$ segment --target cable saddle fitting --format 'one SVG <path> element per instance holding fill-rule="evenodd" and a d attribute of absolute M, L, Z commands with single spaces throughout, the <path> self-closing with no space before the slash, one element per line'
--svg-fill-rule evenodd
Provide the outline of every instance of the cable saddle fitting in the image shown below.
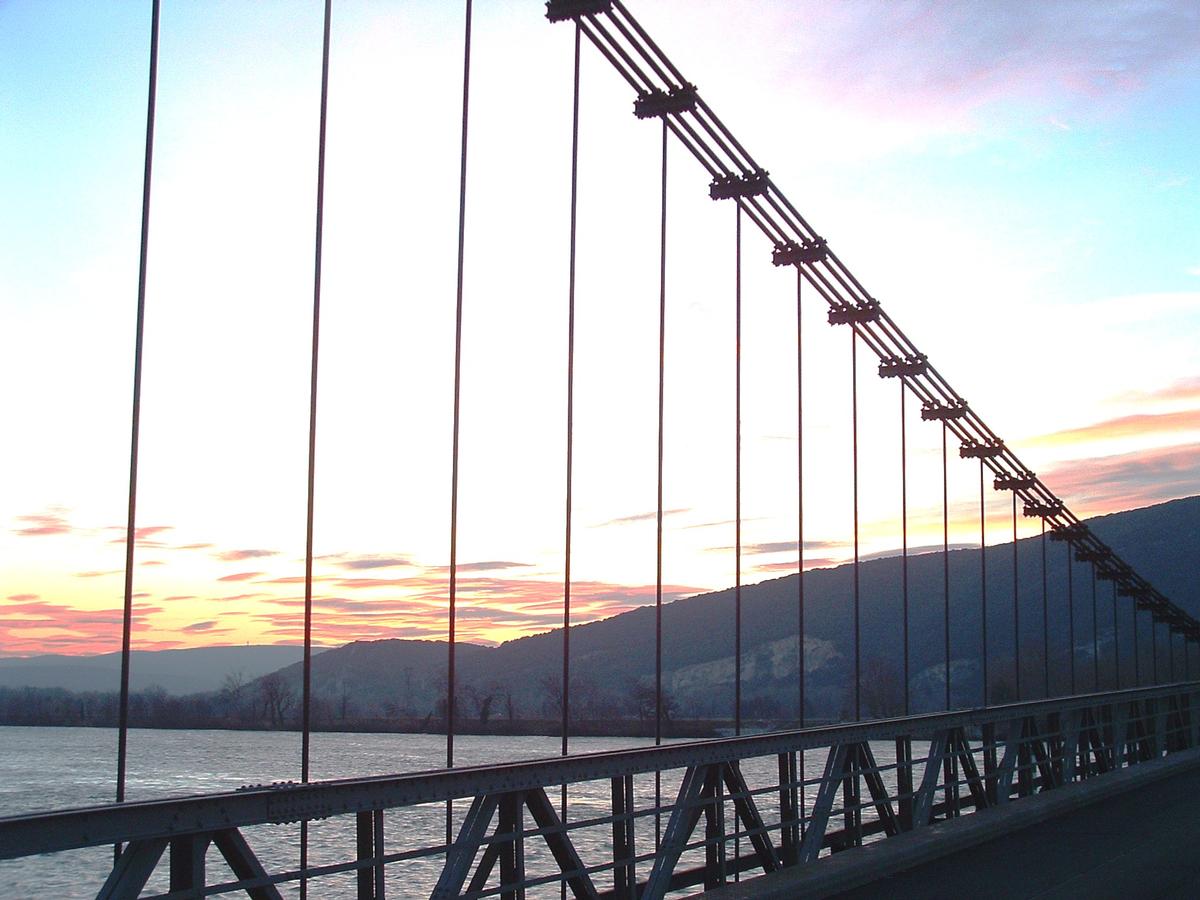
<path fill-rule="evenodd" d="M 936 421 L 957 420 L 965 417 L 968 408 L 967 401 L 959 399 L 947 405 L 933 401 L 928 401 L 923 403 L 921 411 L 921 419 L 927 421 Z"/>
<path fill-rule="evenodd" d="M 1030 518 L 1045 518 L 1060 514 L 1064 511 L 1064 505 L 1062 501 L 1057 499 L 1049 502 L 1026 502 L 1023 511 L 1023 516 Z"/>
<path fill-rule="evenodd" d="M 551 22 L 556 22 L 576 19 L 582 16 L 591 16 L 611 12 L 612 6 L 612 0 L 547 0 L 546 5 L 546 17 Z"/>
<path fill-rule="evenodd" d="M 728 173 L 715 176 L 710 185 L 710 198 L 714 200 L 749 198 L 755 196 L 765 196 L 768 189 L 768 173 L 764 170 L 758 169 L 753 171 L 739 174 Z"/>
<path fill-rule="evenodd" d="M 880 378 L 899 377 L 917 377 L 925 374 L 928 369 L 927 356 L 920 354 L 915 356 L 899 357 L 890 357 L 881 361 L 878 368 Z"/>
<path fill-rule="evenodd" d="M 976 458 L 981 459 L 998 457 L 1006 448 L 1002 440 L 982 442 L 969 440 L 962 443 L 959 450 L 960 458 Z"/>
<path fill-rule="evenodd" d="M 880 313 L 879 301 L 869 298 L 865 303 L 857 304 L 847 302 L 839 304 L 830 310 L 828 314 L 828 321 L 830 325 L 847 324 L 860 324 L 872 322 L 878 320 Z"/>
<path fill-rule="evenodd" d="M 686 83 L 680 86 L 672 86 L 668 92 L 658 89 L 640 93 L 634 102 L 634 114 L 639 119 L 663 117 L 669 114 L 679 114 L 695 111 L 698 98 L 696 85 Z"/>
<path fill-rule="evenodd" d="M 821 237 L 816 237 L 812 240 L 799 245 L 791 241 L 775 246 L 772 255 L 772 263 L 776 266 L 811 264 L 824 261 L 828 255 L 827 245 L 825 239 Z"/>

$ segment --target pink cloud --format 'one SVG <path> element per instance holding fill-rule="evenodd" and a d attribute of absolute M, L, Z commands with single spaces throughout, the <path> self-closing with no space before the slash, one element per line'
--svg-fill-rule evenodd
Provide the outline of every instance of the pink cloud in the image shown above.
<path fill-rule="evenodd" d="M 1083 459 L 1058 464 L 1047 471 L 1043 480 L 1061 496 L 1068 499 L 1069 504 L 1077 514 L 1101 514 L 1144 506 L 1200 493 L 1200 444 L 1190 444 L 1117 455 L 1095 459 Z"/>
<path fill-rule="evenodd" d="M 265 558 L 279 555 L 279 551 L 262 549 L 236 549 L 234 550 L 221 551 L 213 554 L 216 558 L 222 561 L 242 561 L 252 559 Z"/>
<path fill-rule="evenodd" d="M 256 570 L 251 572 L 245 572 L 233 573 L 216 579 L 221 582 L 238 582 L 250 580 L 265 574 Z"/>
<path fill-rule="evenodd" d="M 15 534 L 23 536 L 56 536 L 70 533 L 74 530 L 65 517 L 65 511 L 57 508 L 53 508 L 44 513 L 16 516 L 16 522 L 23 523 L 13 530 Z"/>

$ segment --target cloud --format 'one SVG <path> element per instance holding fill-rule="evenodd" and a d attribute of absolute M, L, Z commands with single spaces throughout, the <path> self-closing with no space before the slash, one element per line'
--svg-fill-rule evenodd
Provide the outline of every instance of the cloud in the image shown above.
<path fill-rule="evenodd" d="M 535 564 L 510 561 L 483 561 L 479 562 L 457 564 L 458 573 L 471 572 L 477 572 L 523 568 L 535 568 Z M 449 573 L 449 566 L 428 567 L 427 571 Z"/>
<path fill-rule="evenodd" d="M 135 546 L 143 548 L 167 548 L 167 544 L 155 539 L 158 535 L 174 530 L 174 526 L 164 525 L 137 526 L 134 530 Z M 116 525 L 112 526 L 106 526 L 105 531 L 120 532 L 120 536 L 109 540 L 110 544 L 125 544 L 127 534 L 127 527 L 123 525 Z"/>
<path fill-rule="evenodd" d="M 1200 401 L 1200 377 L 1191 377 L 1178 380 L 1165 387 L 1150 391 L 1132 391 L 1124 393 L 1115 398 L 1119 401 L 1135 403 L 1147 403 L 1181 401 Z M 1199 267 L 1195 274 L 1200 274 Z"/>
<path fill-rule="evenodd" d="M 384 596 L 318 596 L 313 599 L 315 619 L 314 632 L 320 639 L 343 641 L 389 637 L 444 639 L 447 621 L 446 578 L 427 573 L 399 579 L 345 579 L 337 585 L 354 591 L 374 587 L 390 588 Z M 558 581 L 495 577 L 466 574 L 458 581 L 457 634 L 460 640 L 488 643 L 562 625 L 563 585 Z M 572 584 L 572 624 L 582 624 L 655 602 L 655 585 L 626 585 L 582 580 Z M 303 626 L 299 614 L 304 602 L 300 597 L 268 598 L 267 602 L 281 611 L 254 614 L 258 622 L 270 623 L 270 634 L 294 638 Z M 700 587 L 667 584 L 662 591 L 665 603 L 702 591 Z"/>
<path fill-rule="evenodd" d="M 21 524 L 12 530 L 15 534 L 23 536 L 53 536 L 71 533 L 74 529 L 66 519 L 65 510 L 61 508 L 53 507 L 43 513 L 17 516 L 16 521 Z"/>
<path fill-rule="evenodd" d="M 119 648 L 124 611 L 118 606 L 101 610 L 81 608 L 69 604 L 44 600 L 33 594 L 17 594 L 8 598 L 13 602 L 0 605 L 0 644 L 5 654 L 18 656 L 44 653 L 91 654 L 110 652 Z M 139 636 L 137 649 L 155 649 L 178 645 L 179 641 L 147 640 L 144 636 L 152 630 L 149 617 L 162 612 L 162 607 L 135 602 L 132 615 L 132 631 Z"/>
<path fill-rule="evenodd" d="M 196 633 L 209 632 L 214 630 L 218 624 L 216 620 L 210 620 L 206 621 L 198 622 L 183 627 L 181 630 L 188 633 Z M 219 629 L 224 631 L 229 629 Z"/>
<path fill-rule="evenodd" d="M 404 557 L 396 556 L 364 556 L 341 559 L 334 564 L 340 567 L 351 570 L 367 570 L 383 568 L 410 567 L 414 564 Z"/>
<path fill-rule="evenodd" d="M 797 542 L 793 540 L 744 544 L 741 551 L 745 555 L 767 555 L 786 552 L 796 552 Z M 845 548 L 845 542 L 820 541 L 804 541 L 804 547 L 805 551 L 824 551 Z M 709 552 L 733 552 L 736 548 L 731 545 L 704 548 Z"/>
<path fill-rule="evenodd" d="M 217 580 L 221 582 L 238 582 L 250 580 L 265 574 L 262 572 L 254 571 L 252 572 L 243 572 L 235 573 L 218 578 Z"/>
<path fill-rule="evenodd" d="M 1032 438 L 1027 443 L 1031 445 L 1058 445 L 1107 440 L 1128 437 L 1142 437 L 1153 434 L 1177 434 L 1182 431 L 1200 431 L 1200 408 L 1166 413 L 1149 413 L 1128 415 L 1076 428 L 1068 429 Z"/>
<path fill-rule="evenodd" d="M 84 578 L 94 578 L 122 574 L 124 570 L 118 569 L 113 570 L 92 570 L 74 573 L 75 577 Z"/>
<path fill-rule="evenodd" d="M 655 521 L 657 518 L 657 510 L 615 518 L 592 526 L 597 528 L 618 525 L 632 524 L 645 521 Z M 663 509 L 663 517 L 674 515 L 684 514 L 692 510 L 689 508 Z"/>
<path fill-rule="evenodd" d="M 279 555 L 279 551 L 262 549 L 233 549 L 235 550 L 220 551 L 212 555 L 222 561 L 243 561 L 253 559 L 265 558 Z"/>
<path fill-rule="evenodd" d="M 1200 493 L 1200 442 L 1104 457 L 1070 461 L 1053 466 L 1046 472 L 1044 480 L 1061 496 L 1068 499 L 1069 504 L 1077 514 L 1102 513 L 1135 508 Z"/>

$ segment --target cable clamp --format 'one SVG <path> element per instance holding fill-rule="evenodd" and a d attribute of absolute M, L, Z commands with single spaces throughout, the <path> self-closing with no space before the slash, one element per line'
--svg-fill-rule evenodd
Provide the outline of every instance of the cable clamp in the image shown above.
<path fill-rule="evenodd" d="M 776 266 L 811 264 L 824 261 L 828 255 L 827 243 L 824 238 L 818 236 L 801 244 L 790 241 L 775 246 L 772 255 L 772 263 Z"/>
<path fill-rule="evenodd" d="M 879 302 L 869 297 L 864 303 L 856 303 L 846 302 L 835 305 L 828 313 L 828 321 L 830 325 L 847 324 L 863 324 L 878 320 L 880 313 Z"/>
<path fill-rule="evenodd" d="M 923 403 L 921 413 L 922 420 L 929 421 L 936 421 L 957 420 L 965 417 L 968 407 L 967 402 L 962 399 L 956 399 L 949 404 L 943 404 L 936 401 L 928 401 Z"/>
<path fill-rule="evenodd" d="M 925 375 L 928 369 L 927 357 L 922 353 L 914 356 L 896 357 L 888 357 L 880 362 L 878 371 L 880 378 L 899 377 L 915 377 Z"/>
<path fill-rule="evenodd" d="M 1050 541 L 1061 542 L 1074 542 L 1083 539 L 1088 532 L 1088 528 L 1081 523 L 1074 523 L 1066 525 L 1055 525 L 1049 535 Z"/>
<path fill-rule="evenodd" d="M 612 0 L 547 0 L 546 5 L 546 17 L 551 22 L 555 22 L 578 19 L 583 16 L 591 16 L 611 12 Z"/>
<path fill-rule="evenodd" d="M 1056 499 L 1046 502 L 1038 501 L 1026 502 L 1023 511 L 1023 516 L 1031 518 L 1046 518 L 1061 514 L 1065 507 L 1061 500 Z"/>
<path fill-rule="evenodd" d="M 761 169 L 739 173 L 726 173 L 715 176 L 710 185 L 710 198 L 714 200 L 733 199 L 739 199 L 762 195 L 767 193 L 769 183 L 768 178 L 769 173 Z"/>
<path fill-rule="evenodd" d="M 999 440 L 979 442 L 972 439 L 962 442 L 959 450 L 960 458 L 976 458 L 980 459 L 995 458 L 1005 451 L 1004 441 Z"/>
<path fill-rule="evenodd" d="M 998 491 L 1007 490 L 1029 490 L 1037 484 L 1035 473 L 1028 471 L 1024 472 L 1014 473 L 1002 472 L 996 475 L 993 482 L 994 489 Z"/>
<path fill-rule="evenodd" d="M 688 83 L 678 86 L 672 86 L 668 92 L 658 89 L 641 92 L 634 102 L 634 114 L 639 119 L 663 117 L 669 114 L 679 114 L 695 111 L 698 98 L 696 86 Z"/>

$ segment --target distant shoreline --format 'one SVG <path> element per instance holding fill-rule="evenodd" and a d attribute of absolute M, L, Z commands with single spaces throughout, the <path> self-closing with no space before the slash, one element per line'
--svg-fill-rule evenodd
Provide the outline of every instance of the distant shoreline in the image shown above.
<path fill-rule="evenodd" d="M 383 733 L 444 735 L 446 731 L 442 723 L 426 725 L 419 720 L 358 719 L 311 724 L 310 732 L 317 733 L 375 734 Z M 477 721 L 459 723 L 455 729 L 455 735 L 490 736 L 528 736 L 559 737 L 561 733 L 558 721 L 513 719 L 482 724 Z M 653 722 L 641 722 L 634 720 L 608 720 L 573 722 L 569 735 L 573 737 L 609 737 L 654 738 Z M 276 732 L 300 732 L 299 724 L 273 726 L 263 723 L 215 722 L 208 720 L 165 723 L 131 721 L 130 728 L 161 730 L 198 730 Z M 670 739 L 694 739 L 722 737 L 733 730 L 723 722 L 702 720 L 681 720 L 663 722 L 663 737 Z M 83 727 L 116 729 L 116 721 L 77 721 L 57 719 L 48 721 L 1 721 L 0 727 Z"/>

